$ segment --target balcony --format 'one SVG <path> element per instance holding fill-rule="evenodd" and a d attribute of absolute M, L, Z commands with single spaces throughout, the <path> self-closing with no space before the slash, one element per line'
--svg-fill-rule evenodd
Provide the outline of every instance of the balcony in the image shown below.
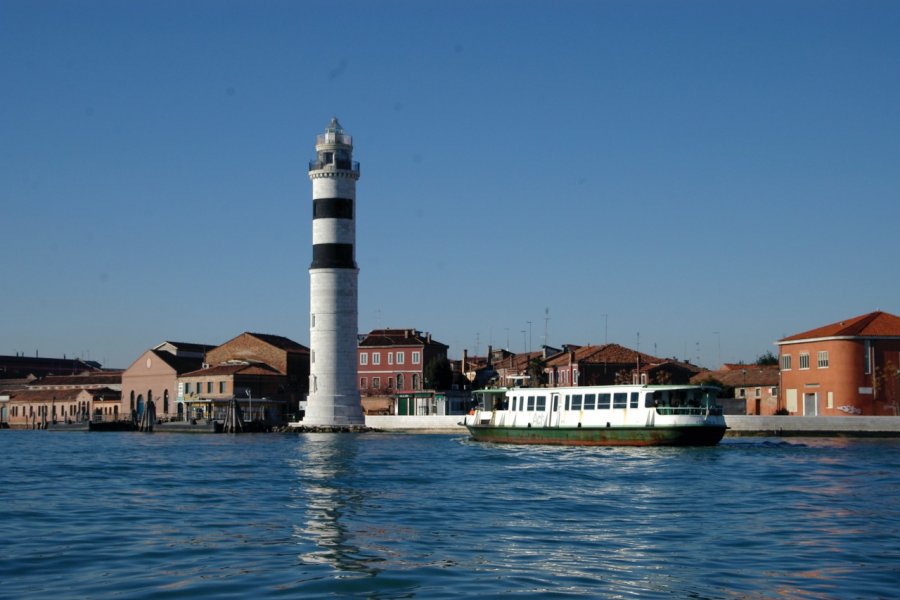
<path fill-rule="evenodd" d="M 360 171 L 359 161 L 341 160 L 337 160 L 332 163 L 316 160 L 311 160 L 309 163 L 309 171 L 320 170 L 328 170 L 335 171 L 339 170 L 350 171 L 358 175 Z"/>
<path fill-rule="evenodd" d="M 332 144 L 338 144 L 352 146 L 352 136 L 341 133 L 333 132 L 326 132 L 326 133 L 317 135 L 316 141 L 317 145 Z"/>

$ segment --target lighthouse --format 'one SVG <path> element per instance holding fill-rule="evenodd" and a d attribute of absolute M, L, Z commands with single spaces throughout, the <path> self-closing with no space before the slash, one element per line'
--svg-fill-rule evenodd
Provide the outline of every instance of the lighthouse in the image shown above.
<path fill-rule="evenodd" d="M 337 119 L 333 118 L 323 134 L 318 134 L 316 142 L 316 159 L 309 163 L 313 202 L 312 261 L 310 268 L 310 370 L 309 393 L 303 425 L 320 426 L 352 426 L 365 424 L 357 384 L 358 272 L 355 256 L 355 214 L 356 182 L 360 176 L 359 163 L 352 160 L 352 138 L 344 132 Z"/>

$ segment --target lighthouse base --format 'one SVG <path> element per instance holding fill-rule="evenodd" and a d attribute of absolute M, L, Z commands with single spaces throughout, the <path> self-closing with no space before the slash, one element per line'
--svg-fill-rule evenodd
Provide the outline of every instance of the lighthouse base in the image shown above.
<path fill-rule="evenodd" d="M 305 426 L 342 426 L 365 425 L 365 419 L 362 409 L 359 394 L 352 395 L 309 395 L 307 402 L 306 413 L 301 423 Z"/>

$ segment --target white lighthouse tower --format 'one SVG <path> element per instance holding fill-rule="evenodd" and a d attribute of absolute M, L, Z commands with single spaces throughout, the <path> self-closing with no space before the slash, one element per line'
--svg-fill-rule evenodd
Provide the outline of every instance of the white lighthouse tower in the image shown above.
<path fill-rule="evenodd" d="M 358 270 L 355 260 L 355 212 L 356 182 L 360 175 L 358 163 L 352 160 L 352 137 L 345 134 L 337 119 L 333 118 L 323 134 L 317 135 L 316 146 L 317 157 L 309 164 L 309 176 L 312 182 L 313 208 L 313 256 L 310 268 L 310 341 L 311 354 L 309 394 L 303 425 L 320 426 L 352 426 L 365 424 L 357 384 Z"/>

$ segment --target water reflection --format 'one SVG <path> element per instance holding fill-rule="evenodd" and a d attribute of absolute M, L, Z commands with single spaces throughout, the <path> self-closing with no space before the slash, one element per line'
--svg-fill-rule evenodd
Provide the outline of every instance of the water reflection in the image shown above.
<path fill-rule="evenodd" d="M 292 494 L 296 500 L 293 507 L 300 510 L 304 516 L 303 523 L 294 525 L 294 536 L 302 549 L 298 557 L 302 564 L 327 565 L 341 572 L 357 573 L 374 577 L 381 571 L 375 564 L 384 561 L 380 557 L 362 550 L 354 541 L 355 536 L 350 524 L 363 510 L 365 494 L 355 483 L 360 477 L 356 460 L 359 449 L 357 436 L 344 434 L 322 434 L 302 435 L 302 444 L 298 449 L 299 456 L 292 463 L 298 480 Z"/>

